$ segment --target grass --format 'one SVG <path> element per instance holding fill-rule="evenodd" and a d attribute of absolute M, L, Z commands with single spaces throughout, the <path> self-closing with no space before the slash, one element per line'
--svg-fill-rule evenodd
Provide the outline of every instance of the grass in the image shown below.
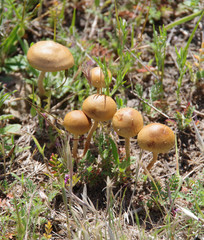
<path fill-rule="evenodd" d="M 202 126 L 203 122 L 202 95 L 198 95 L 202 85 L 202 52 L 203 44 L 195 45 L 199 23 L 203 16 L 203 10 L 199 10 L 200 2 L 188 1 L 191 6 L 190 11 L 185 0 L 181 5 L 189 14 L 179 14 L 179 8 L 176 4 L 177 19 L 173 12 L 171 0 L 161 6 L 160 1 L 139 1 L 135 4 L 127 1 L 120 5 L 117 1 L 94 1 L 92 5 L 88 6 L 75 2 L 57 1 L 51 2 L 46 6 L 44 1 L 25 1 L 3 0 L 1 4 L 0 20 L 1 26 L 0 67 L 1 71 L 0 82 L 0 239 L 122 239 L 202 239 L 204 235 L 203 226 L 204 222 L 203 151 Z M 113 76 L 112 81 L 107 78 L 103 93 L 115 99 L 118 109 L 131 105 L 143 113 L 145 123 L 158 122 L 169 124 L 176 134 L 177 141 L 174 149 L 167 154 L 160 156 L 158 162 L 151 172 L 143 173 L 143 168 L 151 158 L 149 154 L 140 150 L 136 143 L 136 139 L 132 139 L 130 163 L 125 161 L 124 143 L 113 130 L 110 122 L 102 123 L 94 134 L 90 150 L 80 160 L 77 168 L 70 154 L 74 139 L 63 128 L 62 120 L 66 113 L 74 109 L 80 109 L 85 98 L 96 91 L 85 78 L 89 68 L 95 65 L 100 65 L 106 77 L 109 68 Z M 52 96 L 49 111 L 39 97 L 36 82 L 39 72 L 28 64 L 26 54 L 30 44 L 43 39 L 52 39 L 68 47 L 74 56 L 75 64 L 64 77 L 64 73 L 49 73 L 44 81 L 45 88 L 50 90 Z M 175 30 L 179 37 L 181 25 L 189 31 L 183 48 L 179 43 L 175 49 L 171 39 Z M 79 156 L 83 151 L 83 145 L 86 135 L 79 138 Z M 175 71 L 177 77 L 172 84 L 168 75 L 173 76 Z M 198 17 L 194 27 L 187 24 Z M 164 15 L 170 11 L 173 22 Z M 192 52 L 196 47 L 197 57 L 193 58 Z M 20 87 L 14 78 L 20 76 Z M 169 60 L 173 48 L 173 57 Z M 131 171 L 126 173 L 130 165 Z"/>

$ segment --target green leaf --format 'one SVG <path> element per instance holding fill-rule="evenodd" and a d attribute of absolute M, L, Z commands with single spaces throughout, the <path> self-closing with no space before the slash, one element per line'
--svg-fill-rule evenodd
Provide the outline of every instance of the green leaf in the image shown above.
<path fill-rule="evenodd" d="M 114 159 L 116 164 L 119 165 L 120 162 L 119 159 L 118 151 L 115 143 L 110 137 L 109 139 L 111 146 Z"/>
<path fill-rule="evenodd" d="M 44 150 L 46 145 L 44 143 L 43 147 L 41 147 L 38 141 L 35 137 L 36 136 L 31 135 L 39 151 L 44 158 Z"/>
<path fill-rule="evenodd" d="M 130 159 L 126 160 L 128 159 L 124 159 L 121 163 L 120 161 L 119 167 L 119 171 L 122 172 L 124 172 L 127 168 L 128 167 L 130 166 Z"/>
<path fill-rule="evenodd" d="M 35 108 L 33 107 L 31 107 L 30 112 L 32 117 L 35 117 L 37 113 Z"/>
<path fill-rule="evenodd" d="M 8 125 L 2 128 L 0 128 L 0 133 L 3 134 L 9 134 L 16 133 L 20 130 L 21 126 L 20 124 L 11 124 L 9 125 Z"/>
<path fill-rule="evenodd" d="M 196 77 L 198 81 L 199 80 L 203 78 L 204 78 L 204 70 L 203 71 L 199 71 L 196 73 Z"/>
<path fill-rule="evenodd" d="M 4 103 L 12 94 L 16 92 L 17 91 L 15 91 L 8 93 L 4 93 L 4 88 L 0 93 L 0 109 Z"/>
<path fill-rule="evenodd" d="M 90 172 L 92 171 L 93 167 L 90 165 L 91 166 L 87 167 L 87 171 Z"/>
<path fill-rule="evenodd" d="M 72 22 L 70 28 L 70 32 L 72 36 L 74 32 L 75 23 L 76 21 L 76 9 L 75 7 L 73 13 Z"/>
<path fill-rule="evenodd" d="M 100 0 L 95 0 L 95 6 L 98 7 L 99 7 Z"/>
<path fill-rule="evenodd" d="M 5 114 L 1 116 L 0 117 L 0 121 L 8 119 L 13 119 L 15 117 L 13 115 L 9 114 Z"/>
<path fill-rule="evenodd" d="M 17 39 L 17 34 L 19 27 L 19 25 L 16 25 L 13 29 L 8 37 L 8 38 L 5 39 L 2 44 L 2 50 L 6 53 L 8 54 L 15 44 L 15 43 Z"/>

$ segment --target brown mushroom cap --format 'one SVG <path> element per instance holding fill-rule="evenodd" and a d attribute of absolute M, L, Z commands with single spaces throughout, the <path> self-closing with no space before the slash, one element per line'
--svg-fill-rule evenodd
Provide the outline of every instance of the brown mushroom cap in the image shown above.
<path fill-rule="evenodd" d="M 167 126 L 163 124 L 157 123 L 151 123 L 142 128 L 143 129 L 139 132 L 137 140 L 138 140 L 138 144 L 140 147 L 142 149 L 153 152 L 160 153 L 164 153 L 168 152 L 174 145 L 175 143 L 175 136 L 172 130 Z"/>
<path fill-rule="evenodd" d="M 64 124 L 65 129 L 73 134 L 80 135 L 84 134 L 89 131 L 89 130 L 91 127 L 91 120 L 87 117 L 83 111 L 79 110 L 73 110 L 65 115 L 64 121 L 63 126 Z"/>
<path fill-rule="evenodd" d="M 143 119 L 141 114 L 136 110 L 132 108 L 122 108 L 117 111 L 113 117 L 112 122 L 113 127 L 117 134 L 123 137 L 128 138 L 136 136 L 143 126 Z"/>
<path fill-rule="evenodd" d="M 85 99 L 84 103 L 83 101 L 82 109 L 88 117 L 89 117 L 97 121 L 107 121 L 111 119 L 117 110 L 117 107 L 115 102 L 111 97 L 104 95 L 102 95 L 94 94 Z"/>
<path fill-rule="evenodd" d="M 90 79 L 91 83 L 94 87 L 99 88 L 106 87 L 105 77 L 101 68 L 99 67 L 94 67 L 96 68 L 92 68 L 90 71 Z M 109 78 L 113 77 L 112 76 L 111 72 L 108 70 L 107 70 Z"/>
<path fill-rule="evenodd" d="M 46 41 L 40 41 L 32 45 L 29 49 L 27 55 L 28 62 L 29 62 L 31 66 L 41 71 L 48 72 L 52 72 L 64 70 L 71 68 L 74 64 L 74 59 L 71 53 L 68 48 L 60 44 L 50 40 Z"/>

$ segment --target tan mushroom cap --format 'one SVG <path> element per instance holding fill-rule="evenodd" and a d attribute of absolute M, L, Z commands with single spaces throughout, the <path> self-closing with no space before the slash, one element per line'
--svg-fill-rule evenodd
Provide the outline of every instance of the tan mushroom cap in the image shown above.
<path fill-rule="evenodd" d="M 72 134 L 79 135 L 86 134 L 84 133 L 88 132 L 91 127 L 91 120 L 87 117 L 83 111 L 79 110 L 73 110 L 65 115 L 64 122 L 63 124 L 66 130 L 72 133 Z"/>
<path fill-rule="evenodd" d="M 167 126 L 163 124 L 157 123 L 151 123 L 142 128 L 143 129 L 139 132 L 137 140 L 138 140 L 138 144 L 140 147 L 142 149 L 153 152 L 158 153 L 165 153 L 169 151 L 174 145 L 175 143 L 175 136 L 173 131 Z"/>
<path fill-rule="evenodd" d="M 117 107 L 115 102 L 111 97 L 104 95 L 102 95 L 94 94 L 85 99 L 84 103 L 83 101 L 82 109 L 88 117 L 89 117 L 97 121 L 106 121 L 111 120 L 113 116 L 117 110 Z"/>
<path fill-rule="evenodd" d="M 60 44 L 50 40 L 46 41 L 40 41 L 32 45 L 29 49 L 27 55 L 28 62 L 29 62 L 31 66 L 41 71 L 48 72 L 52 72 L 65 70 L 71 68 L 74 64 L 74 59 L 71 53 L 68 48 Z"/>
<path fill-rule="evenodd" d="M 105 77 L 101 68 L 99 67 L 94 67 L 96 68 L 92 68 L 90 71 L 90 80 L 92 85 L 97 88 L 101 88 L 106 87 Z M 110 79 L 112 76 L 111 72 L 107 69 L 107 72 Z"/>
<path fill-rule="evenodd" d="M 118 135 L 123 137 L 128 138 L 136 136 L 143 126 L 143 119 L 141 114 L 136 110 L 132 108 L 122 108 L 117 111 L 113 117 L 112 122 L 113 127 L 116 132 Z"/>

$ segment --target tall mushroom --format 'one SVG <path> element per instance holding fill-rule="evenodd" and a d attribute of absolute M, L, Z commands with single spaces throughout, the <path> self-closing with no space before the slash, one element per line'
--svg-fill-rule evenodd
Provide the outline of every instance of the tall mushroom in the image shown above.
<path fill-rule="evenodd" d="M 43 80 L 46 72 L 54 72 L 59 71 L 66 70 L 70 68 L 74 65 L 74 59 L 71 53 L 68 48 L 60 44 L 50 40 L 46 40 L 48 41 L 40 41 L 32 45 L 29 49 L 27 55 L 28 62 L 29 62 L 31 66 L 41 71 L 41 72 L 38 79 L 38 87 L 40 96 L 44 96 L 45 94 L 45 90 L 43 84 Z"/>
<path fill-rule="evenodd" d="M 74 138 L 73 147 L 72 153 L 74 158 L 77 159 L 77 153 L 78 139 L 79 135 L 82 135 L 86 133 L 90 130 L 91 126 L 91 122 L 90 118 L 87 117 L 83 111 L 79 110 L 73 110 L 65 115 L 63 124 L 66 130 L 71 133 L 74 134 Z"/>
<path fill-rule="evenodd" d="M 147 170 L 150 170 L 156 161 L 159 153 L 166 153 L 174 146 L 175 142 L 175 136 L 172 130 L 167 126 L 163 124 L 157 123 L 151 123 L 142 128 L 143 129 L 139 132 L 137 140 L 138 140 L 138 145 L 139 145 L 141 149 L 149 151 L 153 153 L 153 158 L 152 160 L 147 167 Z"/>
<path fill-rule="evenodd" d="M 114 115 L 112 120 L 112 124 L 114 129 L 118 135 L 123 137 L 125 138 L 125 142 L 126 158 L 128 159 L 130 156 L 130 138 L 136 136 L 143 126 L 143 119 L 141 114 L 136 110 L 132 108 L 130 108 L 126 107 L 128 108 L 123 108 L 118 110 Z"/>
<path fill-rule="evenodd" d="M 101 89 L 104 87 L 106 87 L 105 77 L 103 73 L 101 68 L 99 67 L 95 67 L 91 69 L 89 74 L 89 78 L 91 85 L 92 85 L 97 88 L 97 94 L 101 94 Z M 108 76 L 111 80 L 112 75 L 110 71 L 107 69 Z"/>
<path fill-rule="evenodd" d="M 117 110 L 117 107 L 115 101 L 109 96 L 104 95 L 94 94 L 85 99 L 85 100 L 82 105 L 82 110 L 86 115 L 94 120 L 94 123 L 91 128 L 88 134 L 84 149 L 83 155 L 85 155 L 89 147 L 91 138 L 98 125 L 99 122 L 102 121 L 100 122 L 111 120 L 113 116 Z"/>

